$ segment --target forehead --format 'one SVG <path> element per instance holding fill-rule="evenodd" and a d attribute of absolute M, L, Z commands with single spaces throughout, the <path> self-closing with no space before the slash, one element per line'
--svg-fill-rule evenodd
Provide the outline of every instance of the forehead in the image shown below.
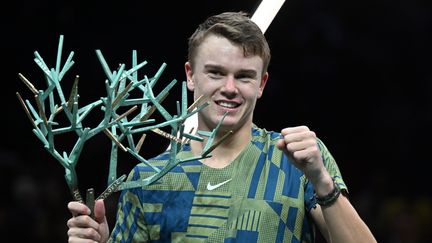
<path fill-rule="evenodd" d="M 210 35 L 205 37 L 205 38 L 199 47 L 196 56 L 197 65 L 218 65 L 226 67 L 248 67 L 248 69 L 254 69 L 260 72 L 263 66 L 263 61 L 260 56 L 256 55 L 245 56 L 244 51 L 242 46 L 234 43 L 224 37 L 215 35 Z"/>

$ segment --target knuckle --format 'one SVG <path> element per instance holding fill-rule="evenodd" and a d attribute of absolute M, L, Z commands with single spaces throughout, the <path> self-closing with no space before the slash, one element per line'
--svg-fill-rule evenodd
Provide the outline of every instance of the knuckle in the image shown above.
<path fill-rule="evenodd" d="M 72 218 L 68 220 L 67 223 L 66 223 L 69 228 L 73 227 L 74 223 L 74 219 Z"/>
<path fill-rule="evenodd" d="M 80 219 L 81 219 L 81 223 L 85 225 L 90 225 L 90 224 L 92 220 L 89 216 L 85 215 L 86 216 L 81 216 Z"/>
<path fill-rule="evenodd" d="M 292 143 L 288 143 L 286 146 L 286 148 L 289 152 L 293 152 L 294 150 L 294 145 Z"/>
<path fill-rule="evenodd" d="M 311 137 L 316 138 L 316 133 L 313 131 L 309 131 L 309 132 L 311 136 Z"/>
<path fill-rule="evenodd" d="M 92 228 L 87 228 L 89 229 L 86 229 L 84 234 L 89 238 L 92 239 L 96 240 L 97 238 L 98 240 L 98 235 L 99 235 L 97 231 L 96 230 Z"/>

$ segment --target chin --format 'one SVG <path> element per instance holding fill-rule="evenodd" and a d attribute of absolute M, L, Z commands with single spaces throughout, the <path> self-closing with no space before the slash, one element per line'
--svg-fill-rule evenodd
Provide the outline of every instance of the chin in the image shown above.
<path fill-rule="evenodd" d="M 232 130 L 230 129 L 238 125 L 239 123 L 240 122 L 236 119 L 230 119 L 229 117 L 225 117 L 225 118 L 221 125 L 221 128 L 224 128 L 224 130 Z"/>
<path fill-rule="evenodd" d="M 238 126 L 239 122 L 240 122 L 236 112 L 232 112 L 227 114 L 224 119 L 221 125 L 221 129 L 226 130 L 231 130 L 233 127 Z M 207 113 L 209 119 L 208 120 L 209 124 L 211 124 L 214 129 L 219 123 L 225 113 L 225 111 L 217 110 L 219 111 L 215 111 Z"/>
<path fill-rule="evenodd" d="M 224 128 L 222 129 L 224 130 L 229 129 L 237 124 L 237 122 L 232 119 L 230 119 L 227 117 L 226 116 L 224 120 L 221 124 L 220 129 Z M 218 117 L 214 117 L 206 122 L 209 128 L 212 129 L 216 128 L 218 124 L 219 124 L 222 117 L 223 116 L 216 116 Z"/>

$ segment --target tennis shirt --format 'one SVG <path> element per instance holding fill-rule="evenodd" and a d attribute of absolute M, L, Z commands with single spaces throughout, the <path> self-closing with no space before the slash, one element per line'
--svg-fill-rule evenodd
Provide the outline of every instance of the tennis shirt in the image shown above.
<path fill-rule="evenodd" d="M 155 183 L 148 186 L 123 190 L 120 196 L 116 223 L 111 235 L 110 242 L 185 242 L 189 243 L 202 242 L 222 243 L 241 242 L 251 243 L 258 242 L 266 243 L 279 242 L 314 242 L 314 227 L 308 213 L 316 204 L 313 187 L 301 171 L 294 166 L 286 155 L 276 147 L 276 141 L 282 137 L 280 133 L 265 130 L 254 125 L 252 129 L 252 139 L 236 159 L 224 168 L 211 168 L 196 160 L 179 164 Z M 336 162 L 322 141 L 317 139 L 325 166 L 330 174 L 341 189 L 347 189 Z M 148 166 L 142 163 L 133 168 L 127 179 L 132 181 L 144 179 L 156 173 Z M 165 152 L 151 160 L 152 165 L 163 167 L 169 158 L 169 153 Z M 193 157 L 190 147 L 187 143 L 178 154 L 179 159 Z"/>

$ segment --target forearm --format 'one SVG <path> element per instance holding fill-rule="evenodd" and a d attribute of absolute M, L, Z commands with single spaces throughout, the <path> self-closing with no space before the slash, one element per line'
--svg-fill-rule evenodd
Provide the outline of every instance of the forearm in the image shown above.
<path fill-rule="evenodd" d="M 327 227 L 330 242 L 335 243 L 342 242 L 340 243 L 355 242 L 365 242 L 369 243 L 372 242 L 376 242 L 376 240 L 371 232 L 368 227 L 360 217 L 349 201 L 344 195 L 340 195 L 336 201 L 332 205 L 328 206 L 322 206 L 321 209 L 323 217 Z"/>

